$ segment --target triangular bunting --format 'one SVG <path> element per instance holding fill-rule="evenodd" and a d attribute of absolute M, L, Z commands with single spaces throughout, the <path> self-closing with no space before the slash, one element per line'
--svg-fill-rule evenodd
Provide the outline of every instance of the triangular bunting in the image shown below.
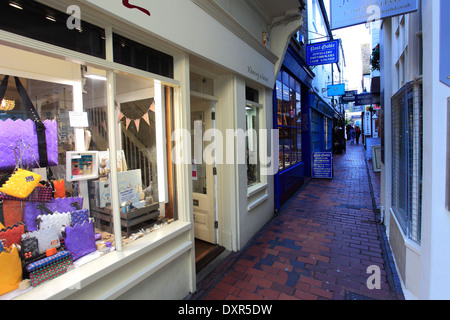
<path fill-rule="evenodd" d="M 144 122 L 145 120 L 150 127 L 150 122 L 148 113 L 149 112 L 145 113 L 143 117 L 142 117 L 144 120 Z"/>
<path fill-rule="evenodd" d="M 153 102 L 150 107 L 149 110 L 153 112 L 155 112 L 155 103 Z"/>
<path fill-rule="evenodd" d="M 140 119 L 135 119 L 137 120 L 134 120 L 136 127 L 138 133 L 139 131 Z"/>
<path fill-rule="evenodd" d="M 126 119 L 126 130 L 128 130 L 128 128 L 131 122 L 131 119 L 127 118 Z"/>
<path fill-rule="evenodd" d="M 120 122 L 125 115 L 121 112 L 120 113 L 118 119 L 118 124 Z"/>

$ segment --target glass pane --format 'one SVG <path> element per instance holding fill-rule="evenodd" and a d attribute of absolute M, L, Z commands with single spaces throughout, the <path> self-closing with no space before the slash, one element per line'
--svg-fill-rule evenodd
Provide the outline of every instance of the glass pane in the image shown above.
<path fill-rule="evenodd" d="M 302 128 L 301 127 L 301 96 L 299 92 L 295 92 L 296 100 L 296 111 L 295 109 L 296 117 L 296 127 Z"/>
<path fill-rule="evenodd" d="M 54 141 L 54 145 L 57 146 L 57 154 L 48 156 L 54 159 L 52 169 L 54 179 L 65 179 L 66 151 L 73 151 L 75 147 L 75 137 L 73 128 L 70 127 L 69 118 L 69 113 L 73 107 L 73 86 L 18 77 L 18 80 L 25 89 L 26 95 L 29 96 L 34 107 L 37 111 L 42 121 L 48 120 L 52 120 L 56 121 L 55 129 L 57 129 L 57 141 Z M 0 120 L 10 119 L 15 120 L 20 119 L 25 120 L 29 119 L 24 102 L 19 94 L 14 77 L 10 75 L 3 103 L 8 105 L 2 107 L 0 114 Z M 23 163 L 23 167 L 38 168 L 37 160 L 40 156 L 37 150 L 26 148 L 20 152 L 26 159 L 29 152 L 33 163 Z M 13 141 L 15 135 L 9 136 L 11 149 L 12 163 L 14 163 L 14 148 L 17 148 L 17 141 Z M 72 194 L 72 187 L 71 183 L 66 183 L 66 187 L 69 193 Z M 5 75 L 0 75 L 0 80 L 4 79 Z M 26 140 L 22 144 L 30 144 Z"/>
<path fill-rule="evenodd" d="M 298 163 L 297 156 L 297 136 L 296 132 L 297 130 L 293 128 L 290 128 L 290 132 L 291 148 L 291 160 L 292 158 L 291 164 L 294 165 Z"/>
<path fill-rule="evenodd" d="M 190 77 L 190 87 L 191 91 L 192 91 L 213 96 L 214 95 L 213 80 L 197 74 L 191 72 Z"/>
<path fill-rule="evenodd" d="M 247 185 L 250 186 L 261 182 L 260 177 L 259 149 L 258 143 L 259 143 L 258 135 L 259 131 L 259 124 L 258 117 L 259 109 L 253 106 L 247 105 L 246 108 L 246 116 L 247 130 L 248 134 L 246 147 L 247 146 L 246 152 L 247 164 Z"/>
<path fill-rule="evenodd" d="M 277 125 L 283 125 L 283 86 L 281 82 L 282 81 L 277 80 L 276 83 L 277 104 Z"/>
<path fill-rule="evenodd" d="M 296 133 L 297 135 L 297 161 L 299 162 L 303 161 L 302 156 L 302 151 L 301 134 L 301 129 L 297 129 Z"/>
<path fill-rule="evenodd" d="M 284 133 L 284 129 L 285 128 L 281 127 L 279 129 L 279 169 L 282 170 L 285 168 L 285 164 L 284 147 L 284 138 L 285 140 Z"/>
<path fill-rule="evenodd" d="M 206 163 L 201 159 L 195 159 L 195 155 L 192 153 L 192 158 L 193 174 L 192 178 L 193 192 L 196 193 L 207 194 L 207 186 L 206 167 Z M 202 138 L 204 134 L 205 130 L 205 112 L 201 111 L 191 112 L 191 141 L 192 151 L 193 153 L 196 146 L 195 136 L 197 135 L 201 141 L 201 151 L 205 150 L 204 149 L 204 143 Z"/>
<path fill-rule="evenodd" d="M 66 12 L 59 11 L 35 1 L 17 1 L 13 2 L 7 1 L 0 1 L 0 29 L 41 41 L 100 58 L 105 58 L 105 34 L 104 29 L 81 20 L 80 23 L 80 28 L 68 28 L 68 23 L 69 16 Z M 11 6 L 12 2 L 16 6 Z"/>
<path fill-rule="evenodd" d="M 282 125 L 289 125 L 290 121 L 290 108 L 291 110 L 290 103 L 290 91 L 288 86 L 284 84 L 283 85 L 283 100 L 282 119 Z"/>

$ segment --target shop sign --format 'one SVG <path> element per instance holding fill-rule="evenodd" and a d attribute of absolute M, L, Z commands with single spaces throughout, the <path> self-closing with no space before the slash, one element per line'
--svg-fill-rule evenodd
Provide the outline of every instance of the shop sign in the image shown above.
<path fill-rule="evenodd" d="M 357 91 L 355 90 L 353 91 L 346 91 L 344 95 L 341 98 L 341 103 L 346 104 L 348 104 L 350 102 L 355 102 L 355 96 L 357 95 Z"/>
<path fill-rule="evenodd" d="M 364 105 L 371 105 L 373 102 L 373 95 L 370 93 L 364 93 L 355 96 L 355 106 Z"/>
<path fill-rule="evenodd" d="M 307 45 L 306 50 L 306 58 L 308 66 L 314 66 L 328 64 L 339 63 L 339 40 L 334 40 L 332 41 L 323 42 Z"/>
<path fill-rule="evenodd" d="M 335 85 L 330 85 L 327 87 L 328 97 L 337 96 L 343 96 L 345 93 L 345 84 L 339 84 Z"/>
<path fill-rule="evenodd" d="M 373 21 L 417 11 L 418 9 L 418 0 L 331 0 L 331 29 L 333 30 Z M 449 1 L 441 1 L 441 3 Z"/>
<path fill-rule="evenodd" d="M 365 111 L 364 116 L 364 135 L 369 136 L 373 135 L 372 134 L 371 126 L 372 124 L 372 115 L 371 111 Z"/>
<path fill-rule="evenodd" d="M 450 1 L 446 0 L 441 0 L 440 3 L 440 56 L 440 81 L 450 87 L 450 41 L 448 41 L 448 30 L 450 30 L 450 19 L 448 19 L 450 12 Z"/>
<path fill-rule="evenodd" d="M 317 179 L 333 179 L 333 158 L 331 152 L 314 152 L 312 155 L 312 178 Z"/>

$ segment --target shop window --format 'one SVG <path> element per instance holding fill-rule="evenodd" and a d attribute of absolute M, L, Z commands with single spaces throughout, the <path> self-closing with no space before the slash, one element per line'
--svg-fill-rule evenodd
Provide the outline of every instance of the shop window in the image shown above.
<path fill-rule="evenodd" d="M 115 116 L 119 125 L 116 139 L 117 153 L 117 172 L 120 209 L 122 214 L 122 234 L 125 244 L 132 242 L 138 234 L 148 232 L 156 225 L 161 225 L 174 217 L 173 202 L 169 200 L 173 192 L 169 192 L 168 184 L 172 185 L 165 170 L 164 162 L 167 162 L 168 171 L 172 172 L 171 161 L 167 161 L 166 153 L 168 148 L 165 143 L 166 126 L 171 127 L 170 119 L 165 119 L 166 110 L 172 110 L 172 91 L 156 81 L 123 74 L 116 74 L 115 103 L 116 103 Z M 99 179 L 90 182 L 91 195 L 90 199 L 92 204 L 91 211 L 96 218 L 96 227 L 107 233 L 113 233 L 111 197 L 106 186 L 111 183 L 109 172 L 109 153 L 102 128 L 93 136 L 93 148 L 99 151 L 99 157 L 100 175 Z M 92 114 L 101 114 L 93 127 L 103 127 L 105 111 L 105 107 L 99 107 Z M 161 208 L 165 213 L 165 217 L 161 217 Z"/>
<path fill-rule="evenodd" d="M 257 184 L 261 182 L 260 171 L 260 167 L 259 136 L 259 131 L 260 127 L 259 120 L 260 107 L 255 105 L 250 102 L 247 102 L 246 107 L 246 123 L 247 141 L 246 145 L 247 177 L 247 185 L 250 186 Z"/>
<path fill-rule="evenodd" d="M 36 1 L 0 1 L 0 29 L 20 35 L 68 49 L 94 56 L 100 58 L 105 58 L 105 35 L 104 30 L 96 26 L 85 21 L 80 21 L 80 28 L 68 28 L 67 23 L 69 15 L 44 5 Z"/>
<path fill-rule="evenodd" d="M 190 72 L 190 87 L 191 91 L 198 93 L 207 95 L 214 96 L 214 84 L 213 79 L 208 78 L 195 73 Z"/>
<path fill-rule="evenodd" d="M 261 130 L 260 118 L 263 106 L 259 102 L 259 91 L 247 85 L 245 89 L 246 97 L 246 130 L 247 134 L 246 139 L 246 153 L 247 175 L 247 186 L 249 187 L 257 184 L 261 182 L 260 165 L 260 152 L 259 148 L 260 138 L 260 128 Z"/>
<path fill-rule="evenodd" d="M 3 200 L 3 210 L 0 215 L 0 251 L 19 241 L 21 245 L 19 268 L 25 267 L 22 279 L 30 279 L 34 287 L 59 275 L 51 270 L 46 277 L 41 277 L 25 268 L 34 262 L 41 261 L 51 254 L 68 255 L 61 258 L 62 274 L 70 268 L 82 266 L 117 248 L 119 240 L 124 245 L 129 245 L 138 239 L 167 224 L 176 217 L 174 206 L 174 168 L 169 154 L 172 149 L 171 141 L 173 105 L 173 88 L 162 85 L 159 81 L 116 72 L 114 92 L 107 92 L 105 71 L 64 62 L 67 79 L 61 79 L 36 73 L 36 78 L 15 77 L 10 74 L 8 83 L 3 81 L 5 93 L 0 109 L 1 128 L 3 132 L 2 155 L 0 162 L 2 185 L 13 173 L 16 165 L 27 172 L 39 185 L 34 185 L 34 191 L 49 190 L 47 198 L 43 198 L 23 199 Z M 49 165 L 42 168 L 40 158 L 42 146 L 35 149 L 28 139 L 36 139 L 32 132 L 27 132 L 20 121 L 29 120 L 30 116 L 25 107 L 25 101 L 30 101 L 46 126 L 46 142 Z M 112 210 L 111 176 L 117 174 L 120 212 Z M 5 228 L 23 228 L 22 237 L 12 243 L 5 243 Z M 115 141 L 110 140 L 108 112 L 114 112 L 114 124 L 117 128 Z M 113 142 L 117 149 L 117 172 L 111 171 L 110 152 Z M 14 287 L 4 293 L 0 285 L 0 295 L 7 293 L 12 297 L 24 293 Z M 113 222 L 120 214 L 121 234 L 115 234 Z M 52 231 L 52 241 L 46 242 L 46 246 L 39 246 L 41 234 L 48 240 L 48 230 Z M 108 94 L 114 94 L 115 108 L 111 110 L 107 108 Z M 38 63 L 47 58 L 34 54 L 28 54 Z M 80 67 L 80 77 L 71 78 L 76 67 Z M 7 158 L 13 161 L 13 167 L 3 167 Z M 15 120 L 9 129 L 4 123 Z M 21 133 L 20 137 L 11 142 L 17 133 Z M 5 78 L 6 74 L 0 74 L 0 82 Z M 2 197 L 7 195 L 8 190 L 3 190 Z"/>
<path fill-rule="evenodd" d="M 281 71 L 276 82 L 276 89 L 277 105 L 276 109 L 277 115 L 277 127 L 279 131 L 279 170 L 282 171 L 302 162 L 301 141 L 301 84 L 295 78 L 291 76 L 285 71 Z"/>
<path fill-rule="evenodd" d="M 421 219 L 422 213 L 421 209 L 423 164 L 423 119 L 422 86 L 409 83 L 396 93 L 392 99 L 392 209 L 398 220 L 403 231 L 409 239 L 419 243 L 421 242 Z"/>
<path fill-rule="evenodd" d="M 55 121 L 57 125 L 53 142 L 58 146 L 56 158 L 58 160 L 50 163 L 49 171 L 44 173 L 57 180 L 64 179 L 65 175 L 66 152 L 75 150 L 75 134 L 74 130 L 70 125 L 69 114 L 73 109 L 73 86 L 63 84 L 18 77 L 18 81 L 22 84 L 25 90 L 25 94 L 31 99 L 32 104 L 42 121 Z M 10 103 L 9 107 L 0 109 L 0 119 L 4 121 L 10 119 L 15 121 L 19 119 L 25 121 L 29 118 L 24 101 L 20 95 L 16 84 L 14 76 L 10 76 L 6 88 L 5 98 L 2 103 Z M 25 148 L 31 153 L 31 157 L 39 160 L 39 154 L 31 151 L 28 147 L 29 142 L 21 140 L 22 146 L 14 146 L 10 143 L 13 139 L 11 136 L 11 141 L 6 142 L 7 148 L 12 150 L 10 154 L 14 157 L 14 151 L 18 157 L 17 160 L 20 161 L 20 156 L 17 152 L 17 148 Z M 25 168 L 32 168 L 36 169 L 40 165 L 33 163 L 18 163 L 16 164 Z M 73 192 L 72 184 L 65 182 L 65 188 L 67 196 L 72 196 Z M 0 75 L 0 80 L 2 80 L 8 75 Z M 13 126 L 9 129 L 14 130 Z M 28 151 L 20 151 L 23 153 Z M 6 171 L 0 168 L 1 171 Z"/>
<path fill-rule="evenodd" d="M 124 37 L 117 34 L 113 34 L 114 61 L 118 63 L 170 78 L 174 78 L 173 57 L 157 50 L 151 48 L 127 38 Z"/>

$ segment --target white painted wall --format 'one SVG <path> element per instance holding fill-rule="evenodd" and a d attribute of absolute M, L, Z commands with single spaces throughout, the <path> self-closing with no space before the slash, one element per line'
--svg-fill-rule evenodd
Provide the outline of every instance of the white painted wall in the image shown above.
<path fill-rule="evenodd" d="M 421 275 L 420 280 L 421 286 L 420 299 L 450 299 L 450 278 L 448 270 L 450 263 L 450 256 L 447 251 L 450 246 L 450 214 L 445 208 L 446 139 L 447 135 L 446 129 L 447 125 L 447 97 L 450 97 L 450 88 L 439 81 L 439 24 L 440 20 L 439 1 L 423 0 L 423 26 L 424 52 L 424 163 L 422 237 Z"/>
<path fill-rule="evenodd" d="M 382 182 L 385 186 L 383 190 L 382 204 L 386 207 L 386 225 L 390 232 L 390 242 L 397 265 L 402 273 L 403 287 L 407 299 L 442 299 L 446 300 L 450 298 L 450 278 L 447 267 L 450 263 L 448 252 L 450 244 L 450 214 L 445 208 L 445 189 L 447 120 L 447 99 L 450 95 L 450 88 L 439 82 L 439 24 L 440 20 L 439 1 L 423 0 L 421 13 L 407 15 L 403 21 L 399 17 L 384 21 L 382 32 L 383 55 L 381 76 L 385 95 L 385 138 L 386 160 L 382 168 Z M 406 81 L 411 81 L 420 76 L 419 64 L 420 54 L 417 35 L 420 31 L 420 14 L 423 20 L 423 103 L 424 107 L 423 118 L 423 137 L 424 141 L 423 158 L 422 232 L 422 240 L 420 245 L 413 244 L 393 223 L 397 224 L 396 219 L 390 216 L 391 196 L 391 137 L 391 121 L 390 117 L 391 97 L 401 86 L 395 65 L 405 51 Z M 408 33 L 399 32 L 399 41 L 395 41 L 399 23 L 403 23 Z M 399 237 L 403 243 L 398 245 Z"/>

